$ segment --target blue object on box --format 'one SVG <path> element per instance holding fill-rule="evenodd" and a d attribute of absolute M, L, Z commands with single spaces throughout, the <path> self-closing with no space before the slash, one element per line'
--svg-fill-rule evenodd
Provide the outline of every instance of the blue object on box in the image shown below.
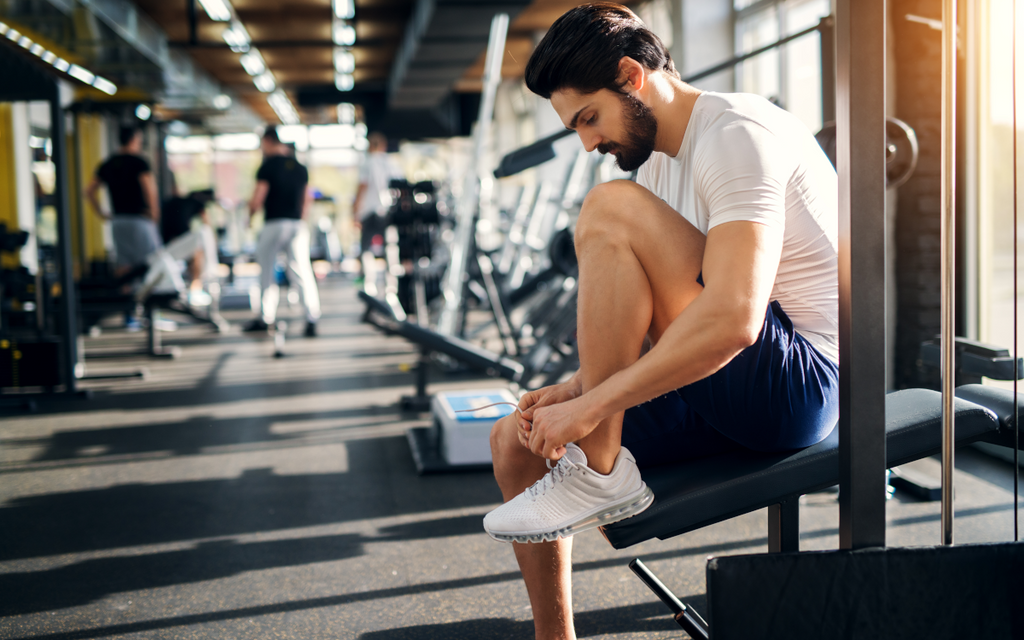
<path fill-rule="evenodd" d="M 457 395 L 446 393 L 445 397 L 455 414 L 455 419 L 460 422 L 479 420 L 485 420 L 492 421 L 508 415 L 514 411 L 516 407 L 504 404 L 488 407 L 491 404 L 508 401 L 508 397 L 500 394 L 475 394 Z M 476 411 L 467 411 L 472 409 L 479 409 Z"/>

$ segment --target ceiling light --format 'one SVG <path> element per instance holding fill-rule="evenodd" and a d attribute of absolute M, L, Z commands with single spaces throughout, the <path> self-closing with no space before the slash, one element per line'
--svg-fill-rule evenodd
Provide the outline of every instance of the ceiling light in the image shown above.
<path fill-rule="evenodd" d="M 257 49 L 253 48 L 241 56 L 240 60 L 241 64 L 247 73 L 252 76 L 256 76 L 261 74 L 267 69 L 264 61 Z"/>
<path fill-rule="evenodd" d="M 94 74 L 76 64 L 72 64 L 68 70 L 67 73 L 73 77 L 87 84 L 91 85 L 95 78 Z"/>
<path fill-rule="evenodd" d="M 232 51 L 239 53 L 248 51 L 250 47 L 250 39 L 249 35 L 242 24 L 238 21 L 234 20 L 229 27 L 223 31 L 222 37 L 229 46 Z"/>
<path fill-rule="evenodd" d="M 62 72 L 68 72 L 71 66 L 67 61 L 60 57 L 56 57 L 52 64 L 55 68 Z"/>
<path fill-rule="evenodd" d="M 109 95 L 114 95 L 117 91 L 117 86 L 110 81 L 97 75 L 92 83 L 92 86 Z"/>
<path fill-rule="evenodd" d="M 288 125 L 299 124 L 300 120 L 297 112 L 285 93 L 281 90 L 278 90 L 268 96 L 268 102 L 278 116 L 282 123 Z"/>
<path fill-rule="evenodd" d="M 335 44 L 345 46 L 350 46 L 354 44 L 356 40 L 356 31 L 354 27 L 345 20 L 335 19 L 333 23 L 332 33 L 332 37 Z"/>
<path fill-rule="evenodd" d="M 37 43 L 35 43 L 30 47 L 29 51 L 38 57 L 38 56 L 42 56 L 46 49 Z"/>
<path fill-rule="evenodd" d="M 351 74 L 355 68 L 355 58 L 353 53 L 347 49 L 340 47 L 335 47 L 334 52 L 334 64 L 336 72 L 341 73 L 347 73 Z"/>
<path fill-rule="evenodd" d="M 225 22 L 231 20 L 232 14 L 230 7 L 226 0 L 198 0 L 210 18 L 215 21 Z"/>
<path fill-rule="evenodd" d="M 274 91 L 276 87 L 276 83 L 273 75 L 269 72 L 265 72 L 253 77 L 254 84 L 261 92 L 268 93 Z"/>
<path fill-rule="evenodd" d="M 43 61 L 47 63 L 52 65 L 56 61 L 57 57 L 52 51 L 46 50 L 40 56 Z"/>
<path fill-rule="evenodd" d="M 348 19 L 353 18 L 355 14 L 354 0 L 333 0 L 334 15 L 339 18 Z"/>
<path fill-rule="evenodd" d="M 229 95 L 224 94 L 220 94 L 213 99 L 213 105 L 216 109 L 221 110 L 225 110 L 229 108 L 232 104 L 232 100 Z"/>
<path fill-rule="evenodd" d="M 338 124 L 354 124 L 356 116 L 356 109 L 354 104 L 348 103 L 341 103 L 337 105 Z"/>
<path fill-rule="evenodd" d="M 8 28 L 5 33 L 6 37 L 10 40 L 16 42 L 21 36 L 20 32 L 13 28 Z"/>
<path fill-rule="evenodd" d="M 22 37 L 18 39 L 17 44 L 23 48 L 28 49 L 32 46 L 33 42 L 31 39 L 26 36 L 22 36 Z"/>
<path fill-rule="evenodd" d="M 354 79 L 351 74 L 343 73 L 336 73 L 335 78 L 335 84 L 337 89 L 344 92 L 351 91 L 354 86 Z"/>
<path fill-rule="evenodd" d="M 152 114 L 151 108 L 144 104 L 141 104 L 136 107 L 135 114 L 138 119 L 145 121 L 149 119 Z"/>

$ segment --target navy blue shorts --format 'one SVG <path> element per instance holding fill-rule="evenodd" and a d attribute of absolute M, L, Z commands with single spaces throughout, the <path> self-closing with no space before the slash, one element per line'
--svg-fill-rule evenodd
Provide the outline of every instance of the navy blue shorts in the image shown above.
<path fill-rule="evenodd" d="M 641 468 L 712 455 L 739 448 L 770 452 L 803 448 L 821 441 L 830 434 L 838 421 L 838 367 L 795 331 L 791 322 L 776 301 L 769 305 L 758 341 L 744 350 L 719 371 L 704 379 L 626 411 L 621 442 L 636 458 Z"/>

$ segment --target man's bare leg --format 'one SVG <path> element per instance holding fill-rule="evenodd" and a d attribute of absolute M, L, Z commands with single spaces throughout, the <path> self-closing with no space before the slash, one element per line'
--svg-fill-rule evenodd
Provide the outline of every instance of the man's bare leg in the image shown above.
<path fill-rule="evenodd" d="M 571 584 L 571 538 L 564 538 L 551 542 L 524 544 L 512 543 L 520 569 L 527 587 L 534 619 L 536 639 L 541 640 L 573 640 L 575 636 L 572 617 Z M 491 442 L 495 476 L 502 491 L 504 502 L 509 501 L 542 477 L 548 470 L 544 460 L 536 456 L 519 442 L 515 414 L 498 421 L 492 431 Z"/>
<path fill-rule="evenodd" d="M 576 248 L 580 269 L 580 289 L 577 314 L 581 367 L 585 392 L 638 359 L 645 335 L 655 343 L 674 318 L 699 294 L 701 287 L 696 281 L 701 269 L 705 236 L 649 191 L 630 182 L 620 181 L 597 186 L 586 199 L 577 225 Z M 571 538 L 550 543 L 512 544 L 531 600 L 537 640 L 575 638 L 571 606 Z M 507 502 L 547 473 L 546 463 L 519 443 L 515 418 L 500 419 L 491 434 L 495 474 Z M 621 446 L 622 413 L 602 422 L 591 434 L 577 443 L 588 456 L 588 465 L 600 473 L 610 472 Z"/>
<path fill-rule="evenodd" d="M 697 282 L 703 258 L 705 236 L 666 204 L 646 189 L 626 180 L 600 185 L 591 191 L 583 206 L 576 230 L 576 248 L 579 265 L 578 333 L 583 393 L 639 359 L 645 335 L 655 344 L 666 328 L 703 289 Z M 589 466 L 599 473 L 610 473 L 620 449 L 623 414 L 619 413 L 601 422 L 595 430 L 576 443 L 587 454 Z"/>

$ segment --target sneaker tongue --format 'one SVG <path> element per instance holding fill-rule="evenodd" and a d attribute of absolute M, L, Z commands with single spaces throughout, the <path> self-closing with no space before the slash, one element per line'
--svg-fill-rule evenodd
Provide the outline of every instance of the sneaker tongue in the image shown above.
<path fill-rule="evenodd" d="M 576 445 L 572 443 L 566 444 L 566 452 L 563 456 L 572 462 L 579 465 L 587 465 L 587 458 L 584 452 Z"/>

